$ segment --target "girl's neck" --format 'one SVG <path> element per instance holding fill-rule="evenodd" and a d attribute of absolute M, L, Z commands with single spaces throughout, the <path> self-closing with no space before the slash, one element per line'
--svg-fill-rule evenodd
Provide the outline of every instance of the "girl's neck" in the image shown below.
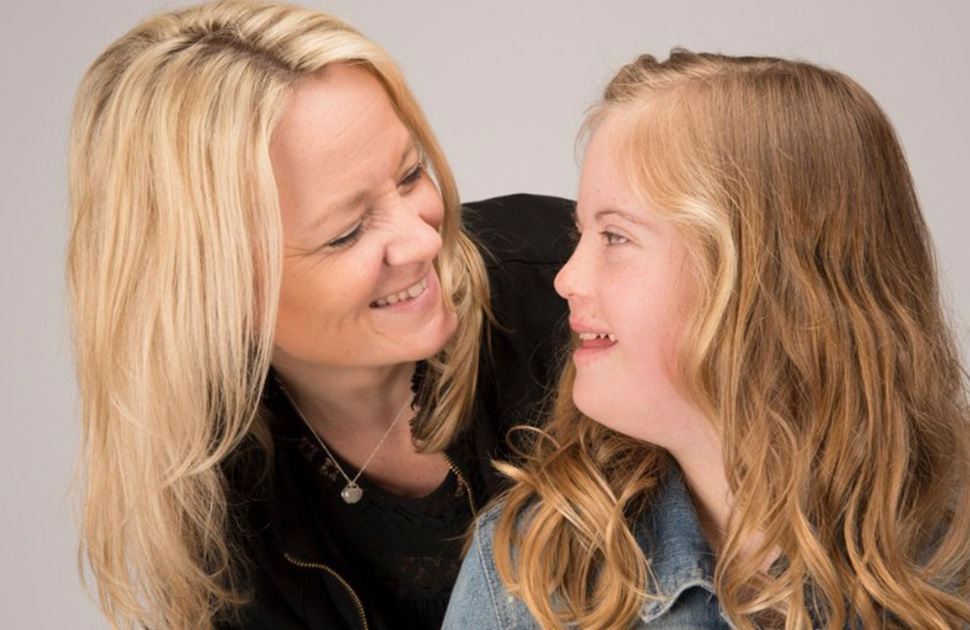
<path fill-rule="evenodd" d="M 684 441 L 682 448 L 670 451 L 683 472 L 685 480 L 693 496 L 701 528 L 713 550 L 720 547 L 727 524 L 733 500 L 725 472 L 721 443 L 712 430 L 706 427 L 698 427 L 697 434 Z"/>
<path fill-rule="evenodd" d="M 702 430 L 683 442 L 685 447 L 671 452 L 681 468 L 695 503 L 701 529 L 710 546 L 717 554 L 723 545 L 728 524 L 734 504 L 734 498 L 726 476 L 721 442 L 706 422 Z M 743 557 L 753 553 L 764 542 L 760 533 L 743 543 L 740 552 Z M 774 549 L 768 553 L 764 560 L 763 570 L 767 571 L 780 554 L 780 550 Z"/>

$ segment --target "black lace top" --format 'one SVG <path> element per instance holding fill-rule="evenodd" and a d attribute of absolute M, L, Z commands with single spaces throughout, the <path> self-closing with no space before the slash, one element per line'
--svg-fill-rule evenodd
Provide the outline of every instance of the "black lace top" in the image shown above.
<path fill-rule="evenodd" d="M 406 498 L 391 493 L 372 483 L 364 475 L 357 481 L 364 493 L 359 502 L 349 505 L 341 499 L 340 493 L 347 483 L 330 459 L 306 428 L 298 444 L 301 454 L 316 471 L 319 491 L 311 516 L 313 528 L 328 532 L 344 550 L 348 561 L 367 582 L 365 590 L 377 595 L 368 605 L 380 609 L 383 617 L 396 620 L 399 628 L 437 628 L 441 626 L 452 587 L 460 567 L 464 535 L 474 515 L 465 484 L 452 469 L 436 490 L 421 498 Z M 339 465 L 352 477 L 356 470 L 338 457 Z"/>
<path fill-rule="evenodd" d="M 490 462 L 512 457 L 505 433 L 516 424 L 534 422 L 541 416 L 536 407 L 554 383 L 558 352 L 568 342 L 564 301 L 553 291 L 553 278 L 571 251 L 573 203 L 549 197 L 514 195 L 465 206 L 464 226 L 482 250 L 489 277 L 492 310 L 498 323 L 484 330 L 476 392 L 467 427 L 447 449 L 453 472 L 428 496 L 416 499 L 397 497 L 360 479 L 364 494 L 359 504 L 346 505 L 339 495 L 345 484 L 302 424 L 269 381 L 262 404 L 272 448 L 270 456 L 254 435 L 225 466 L 230 495 L 231 529 L 238 540 L 241 589 L 250 596 L 250 602 L 227 613 L 218 628 L 274 630 L 397 630 L 438 628 L 458 569 L 465 531 L 474 521 L 464 485 L 470 486 L 478 510 L 506 486 Z"/>

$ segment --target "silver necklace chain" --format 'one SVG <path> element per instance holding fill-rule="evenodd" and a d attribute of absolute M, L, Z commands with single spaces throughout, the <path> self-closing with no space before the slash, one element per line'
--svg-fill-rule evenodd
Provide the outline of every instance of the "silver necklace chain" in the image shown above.
<path fill-rule="evenodd" d="M 357 483 L 366 468 L 380 449 L 402 416 L 413 396 L 408 396 L 394 418 L 392 422 L 357 473 L 352 479 L 345 472 L 336 458 L 319 435 L 313 428 L 294 399 L 278 378 L 278 385 L 301 420 L 308 428 L 324 451 L 333 463 L 337 470 L 347 483 L 340 494 L 345 503 L 350 504 L 356 503 L 362 498 L 363 490 Z"/>

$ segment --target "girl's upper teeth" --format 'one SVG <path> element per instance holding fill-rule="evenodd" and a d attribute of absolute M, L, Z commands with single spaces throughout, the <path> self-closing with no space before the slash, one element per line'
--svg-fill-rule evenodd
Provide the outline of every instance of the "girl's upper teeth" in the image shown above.
<path fill-rule="evenodd" d="M 425 278 L 408 288 L 397 293 L 386 296 L 375 301 L 376 306 L 383 306 L 395 304 L 399 302 L 419 296 L 427 287 L 427 278 Z"/>
<path fill-rule="evenodd" d="M 579 334 L 579 338 L 582 340 L 609 339 L 609 341 L 614 342 L 616 341 L 616 336 L 611 333 L 603 333 L 583 332 Z"/>

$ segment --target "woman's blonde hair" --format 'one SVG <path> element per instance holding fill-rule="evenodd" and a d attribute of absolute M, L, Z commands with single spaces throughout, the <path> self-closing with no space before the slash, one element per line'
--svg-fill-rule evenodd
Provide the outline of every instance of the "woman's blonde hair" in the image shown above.
<path fill-rule="evenodd" d="M 872 97 L 846 76 L 805 63 L 768 58 L 732 57 L 675 50 L 664 63 L 645 55 L 621 69 L 586 122 L 589 133 L 608 115 L 627 131 L 615 150 L 636 191 L 664 211 L 686 240 L 698 286 L 697 308 L 681 341 L 679 369 L 695 404 L 708 415 L 723 442 L 725 469 L 735 502 L 717 554 L 715 582 L 721 608 L 738 628 L 870 627 L 953 628 L 970 623 L 967 568 L 970 561 L 970 431 L 966 379 L 941 309 L 931 244 L 901 148 L 889 122 Z M 628 628 L 646 599 L 663 596 L 650 586 L 649 565 L 628 528 L 671 464 L 663 450 L 612 432 L 580 414 L 571 401 L 572 366 L 566 367 L 551 422 L 532 442 L 524 466 L 503 468 L 516 482 L 496 527 L 496 562 L 503 579 L 545 627 Z M 762 571 L 781 552 L 769 573 Z"/>
<path fill-rule="evenodd" d="M 458 312 L 459 332 L 430 363 L 420 399 L 425 410 L 414 429 L 419 446 L 428 452 L 445 448 L 460 429 L 472 404 L 487 283 L 480 255 L 462 231 L 458 196 L 450 170 L 423 114 L 395 65 L 384 51 L 343 22 L 321 12 L 249 0 L 223 0 L 149 18 L 110 46 L 94 63 L 79 86 L 72 126 L 70 166 L 72 221 L 69 260 L 82 424 L 82 451 L 79 480 L 83 493 L 82 552 L 97 583 L 101 607 L 113 625 L 164 628 L 208 628 L 216 617 L 244 600 L 228 534 L 226 484 L 220 465 L 250 432 L 270 446 L 257 412 L 270 364 L 281 272 L 282 230 L 269 149 L 271 134 L 294 89 L 304 79 L 337 63 L 359 64 L 380 79 L 392 103 L 427 158 L 444 199 L 443 248 L 437 260 L 443 291 Z"/>

